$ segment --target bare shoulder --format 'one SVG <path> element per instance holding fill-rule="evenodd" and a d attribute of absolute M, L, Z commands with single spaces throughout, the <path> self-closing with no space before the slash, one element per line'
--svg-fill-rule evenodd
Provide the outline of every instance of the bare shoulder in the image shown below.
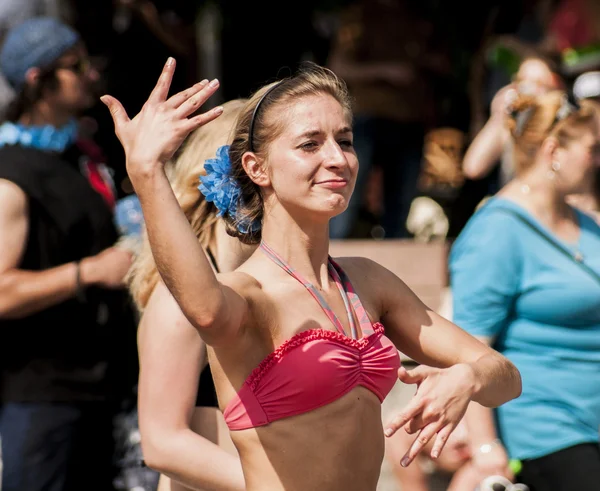
<path fill-rule="evenodd" d="M 365 257 L 340 257 L 333 259 L 346 273 L 354 282 L 359 282 L 366 285 L 371 286 L 378 284 L 385 279 L 389 280 L 390 276 L 399 280 L 393 273 L 383 266 L 375 261 Z"/>
<path fill-rule="evenodd" d="M 0 179 L 0 202 L 1 204 L 0 208 L 5 216 L 21 215 L 27 211 L 27 196 L 23 190 L 16 184 L 11 181 L 4 179 Z"/>
<path fill-rule="evenodd" d="M 385 277 L 386 269 L 375 261 L 364 257 L 339 257 L 333 259 L 346 274 L 359 297 L 369 313 L 372 314 L 372 318 L 380 318 L 384 311 L 385 299 L 385 289 L 381 286 L 386 282 Z"/>
<path fill-rule="evenodd" d="M 148 381 L 148 377 L 154 378 L 153 374 L 175 368 L 179 369 L 185 364 L 186 374 L 179 374 L 180 378 L 186 375 L 196 373 L 192 368 L 196 362 L 204 360 L 204 343 L 198 332 L 185 316 L 174 298 L 163 282 L 159 281 L 154 289 L 140 318 L 137 334 L 137 343 L 140 366 L 143 367 L 140 380 Z"/>
<path fill-rule="evenodd" d="M 185 328 L 190 327 L 195 333 L 195 330 L 183 313 L 177 302 L 171 293 L 162 281 L 159 281 L 152 292 L 143 312 L 140 322 L 140 331 L 149 326 L 156 326 L 162 329 L 170 329 L 177 330 L 183 327 Z"/>
<path fill-rule="evenodd" d="M 378 307 L 383 312 L 387 311 L 390 303 L 395 303 L 407 300 L 413 300 L 415 296 L 408 286 L 394 273 L 382 265 L 371 259 L 363 257 L 341 257 L 334 259 L 345 272 L 361 297 L 370 298 Z"/>
<path fill-rule="evenodd" d="M 3 232 L 0 236 L 0 273 L 12 268 L 16 268 L 20 264 L 27 242 L 27 233 L 29 225 L 28 210 L 28 202 L 26 194 L 19 186 L 8 180 L 0 179 L 0 229 Z"/>

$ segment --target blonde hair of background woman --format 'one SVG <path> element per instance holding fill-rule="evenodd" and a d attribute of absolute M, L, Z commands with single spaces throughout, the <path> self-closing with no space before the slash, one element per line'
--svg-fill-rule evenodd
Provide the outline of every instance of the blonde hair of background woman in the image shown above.
<path fill-rule="evenodd" d="M 198 188 L 200 175 L 204 174 L 204 161 L 215 157 L 217 149 L 223 142 L 229 142 L 238 117 L 245 104 L 245 99 L 236 99 L 223 104 L 224 111 L 220 117 L 209 125 L 202 126 L 190 135 L 175 157 L 164 167 L 178 201 L 201 244 L 206 248 L 212 239 L 217 221 L 216 210 L 213 204 L 206 201 Z M 129 288 L 138 309 L 143 310 L 160 278 L 151 251 L 148 239 L 144 231 L 140 252 L 135 259 L 128 278 Z"/>
<path fill-rule="evenodd" d="M 560 147 L 564 147 L 581 136 L 582 129 L 588 129 L 595 121 L 595 112 L 590 106 L 584 106 L 560 119 L 559 111 L 564 108 L 566 95 L 563 91 L 552 91 L 537 96 L 519 95 L 511 105 L 512 113 L 508 120 L 507 125 L 514 143 L 514 154 L 515 168 L 517 175 L 521 174 L 533 164 L 535 155 L 546 138 L 552 136 L 556 138 Z"/>

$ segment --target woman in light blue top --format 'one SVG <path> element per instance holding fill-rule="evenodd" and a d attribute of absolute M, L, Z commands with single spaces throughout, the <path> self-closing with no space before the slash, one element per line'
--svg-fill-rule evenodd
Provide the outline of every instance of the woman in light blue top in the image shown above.
<path fill-rule="evenodd" d="M 501 474 L 512 477 L 507 458 L 522 460 L 523 468 L 518 480 L 527 484 L 535 491 L 600 490 L 600 453 L 598 444 L 600 420 L 600 227 L 591 217 L 569 206 L 565 199 L 570 194 L 581 192 L 599 164 L 598 126 L 591 108 L 574 108 L 562 93 L 552 92 L 536 99 L 520 97 L 515 103 L 509 124 L 514 141 L 517 176 L 474 215 L 453 246 L 450 258 L 450 275 L 454 301 L 454 322 L 489 343 L 517 365 L 523 377 L 523 396 L 494 411 L 472 404 L 467 414 L 474 450 L 473 464 L 482 474 Z"/>

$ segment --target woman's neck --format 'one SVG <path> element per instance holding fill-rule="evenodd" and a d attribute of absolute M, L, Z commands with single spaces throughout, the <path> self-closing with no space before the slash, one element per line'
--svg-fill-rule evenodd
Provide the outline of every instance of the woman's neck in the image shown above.
<path fill-rule="evenodd" d="M 19 119 L 19 123 L 26 126 L 40 126 L 49 125 L 56 128 L 60 128 L 68 123 L 73 118 L 73 114 L 65 111 L 60 111 L 53 108 L 47 103 L 42 100 L 34 105 L 31 109 L 23 114 Z"/>
<path fill-rule="evenodd" d="M 558 190 L 555 181 L 559 176 L 550 177 L 546 171 L 532 170 L 526 174 L 517 178 L 506 187 L 508 193 L 524 204 L 529 210 L 543 222 L 551 227 L 556 224 L 565 220 L 573 218 L 573 212 L 566 200 L 566 195 Z"/>
<path fill-rule="evenodd" d="M 325 288 L 329 281 L 328 270 L 329 244 L 329 229 L 328 222 L 317 223 L 310 221 L 299 223 L 293 220 L 280 206 L 279 214 L 274 210 L 269 214 L 265 215 L 262 232 L 262 240 L 295 270 L 299 272 L 304 278 L 317 286 Z"/>

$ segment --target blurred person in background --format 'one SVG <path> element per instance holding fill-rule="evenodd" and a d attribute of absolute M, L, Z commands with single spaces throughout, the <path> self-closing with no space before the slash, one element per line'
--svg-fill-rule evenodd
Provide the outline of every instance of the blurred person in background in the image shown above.
<path fill-rule="evenodd" d="M 600 140 L 600 71 L 592 71 L 581 74 L 575 81 L 573 85 L 573 95 L 578 102 L 582 106 L 590 108 L 596 113 L 599 131 L 598 136 Z M 592 215 L 600 224 L 600 168 L 598 168 L 595 173 L 594 177 L 588 183 L 587 189 L 580 193 L 569 196 L 569 203 Z"/>
<path fill-rule="evenodd" d="M 0 46 L 6 35 L 11 28 L 30 18 L 42 16 L 46 16 L 59 17 L 63 10 L 61 0 L 3 0 L 0 4 Z M 0 119 L 4 118 L 5 112 L 15 95 L 15 93 L 10 84 L 0 72 Z"/>
<path fill-rule="evenodd" d="M 549 54 L 544 43 L 555 0 L 505 0 L 485 4 L 489 5 L 486 18 L 480 23 L 481 36 L 470 60 L 470 67 L 467 88 L 469 96 L 469 144 L 476 138 L 490 117 L 490 109 L 494 98 L 502 88 L 512 84 L 522 62 L 527 58 L 545 56 L 554 63 L 555 53 Z M 450 224 L 449 237 L 455 238 L 464 227 L 466 223 L 482 200 L 500 189 L 502 180 L 499 156 L 489 162 L 484 158 L 485 162 L 481 166 L 477 160 L 473 161 L 476 168 L 490 169 L 483 174 L 487 177 L 468 178 L 468 168 L 465 173 L 466 180 L 450 210 Z M 482 152 L 487 152 L 488 148 L 485 144 Z"/>
<path fill-rule="evenodd" d="M 144 459 L 147 465 L 165 474 L 159 484 L 159 490 L 210 489 L 243 491 L 245 487 L 240 461 L 219 408 L 205 345 L 198 332 L 188 321 L 160 278 L 152 254 L 148 240 L 144 233 L 141 252 L 134 262 L 129 279 L 131 293 L 142 314 L 138 334 L 140 365 L 139 394 L 139 416 Z M 199 176 L 205 173 L 204 169 L 228 143 L 236 120 L 244 105 L 243 99 L 224 103 L 224 114 L 210 125 L 195 130 L 187 139 L 179 153 L 167 165 L 166 170 L 180 205 L 217 273 L 231 272 L 248 257 L 255 247 L 245 245 L 226 233 L 224 223 L 217 215 L 218 211 L 214 204 L 205 200 L 199 189 Z M 189 484 L 188 488 L 176 481 Z"/>
<path fill-rule="evenodd" d="M 500 164 L 500 181 L 502 186 L 512 178 L 514 173 L 510 133 L 506 126 L 506 117 L 511 108 L 511 104 L 519 94 L 537 95 L 552 90 L 560 89 L 562 85 L 560 79 L 550 66 L 548 61 L 538 57 L 528 57 L 522 61 L 512 83 L 499 90 L 494 97 L 490 109 L 490 117 L 468 147 L 463 159 L 463 172 L 466 178 L 474 180 L 485 178 L 493 169 L 496 165 Z"/>
<path fill-rule="evenodd" d="M 462 161 L 462 171 L 466 179 L 463 187 L 450 212 L 450 236 L 456 237 L 479 205 L 491 195 L 495 193 L 514 176 L 514 167 L 510 134 L 506 127 L 506 114 L 511 111 L 511 104 L 519 93 L 530 94 L 538 94 L 562 88 L 562 81 L 553 68 L 554 62 L 538 54 L 534 55 L 530 53 L 524 59 L 520 60 L 510 83 L 497 91 L 492 99 L 487 120 L 483 126 L 479 126 L 477 111 L 473 110 L 472 129 L 478 128 L 468 145 Z M 477 91 L 477 94 L 472 96 L 473 101 L 480 98 L 482 91 L 472 84 L 471 92 Z M 503 70 L 492 70 L 490 85 L 495 85 L 494 72 L 504 73 Z"/>
<path fill-rule="evenodd" d="M 119 237 L 113 221 L 114 189 L 100 149 L 86 136 L 78 124 L 77 116 L 95 102 L 93 86 L 99 74 L 89 65 L 86 50 L 75 31 L 51 17 L 37 17 L 19 24 L 8 33 L 0 51 L 0 69 L 17 94 L 0 129 L 0 332 L 0 430 L 3 462 L 2 491 L 112 490 L 113 465 L 112 414 L 122 392 L 131 390 L 130 382 L 137 375 L 134 325 L 123 279 L 131 264 L 131 253 L 114 246 Z"/>
<path fill-rule="evenodd" d="M 474 403 L 466 413 L 475 465 L 483 478 L 492 474 L 514 478 L 509 467 L 509 458 L 523 461 L 519 480 L 535 491 L 595 490 L 600 480 L 600 450 L 598 439 L 600 420 L 600 238 L 600 227 L 590 216 L 568 204 L 566 196 L 584 191 L 597 169 L 600 157 L 597 120 L 592 109 L 574 107 L 563 92 L 553 91 L 535 97 L 520 95 L 513 102 L 513 113 L 508 116 L 515 161 L 515 177 L 473 216 L 454 244 L 450 257 L 450 277 L 453 296 L 453 320 L 469 332 L 479 337 L 513 361 L 523 375 L 523 394 L 494 412 Z"/>
<path fill-rule="evenodd" d="M 386 238 L 409 237 L 406 222 L 412 201 L 416 194 L 417 181 L 419 176 L 426 130 L 433 124 L 435 113 L 433 75 L 449 71 L 449 64 L 435 37 L 436 31 L 419 4 L 397 0 L 354 0 L 341 13 L 340 25 L 328 61 L 328 66 L 347 83 L 355 105 L 354 145 L 361 164 L 353 197 L 346 211 L 333 219 L 330 225 L 331 237 L 336 239 L 347 238 L 352 235 L 364 197 L 369 174 L 375 166 L 381 167 L 383 183 L 383 213 L 381 222 Z"/>

